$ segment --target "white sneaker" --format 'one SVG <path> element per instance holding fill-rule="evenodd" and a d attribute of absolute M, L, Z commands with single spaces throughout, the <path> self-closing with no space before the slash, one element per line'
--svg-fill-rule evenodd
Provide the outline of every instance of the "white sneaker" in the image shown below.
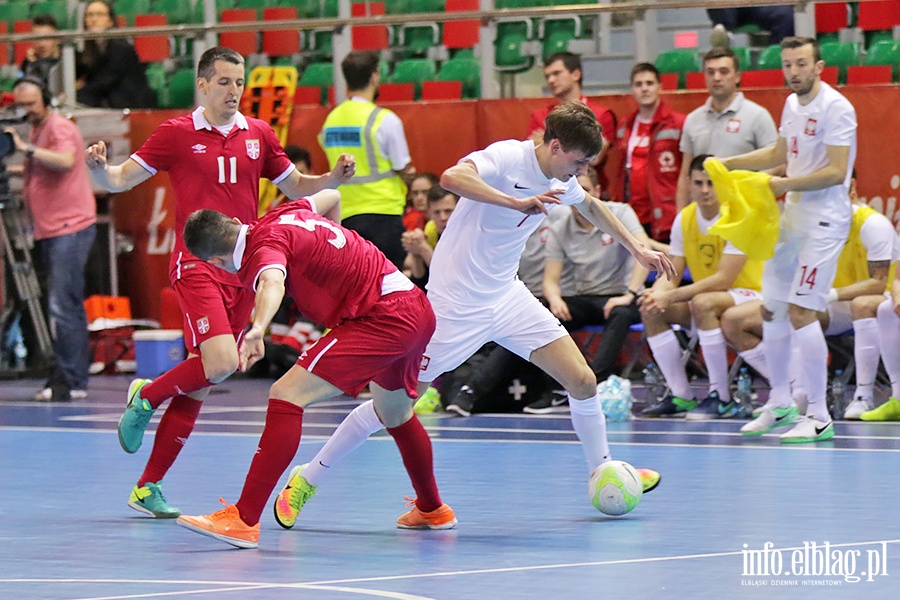
<path fill-rule="evenodd" d="M 46 387 L 38 391 L 34 396 L 34 400 L 39 401 L 51 401 L 52 397 L 52 390 L 50 387 Z M 87 390 L 78 390 L 74 389 L 70 391 L 70 399 L 85 399 L 89 396 Z"/>
<path fill-rule="evenodd" d="M 834 432 L 833 423 L 831 419 L 827 421 L 821 421 L 805 415 L 793 428 L 780 436 L 781 443 L 801 443 L 822 441 L 830 439 L 834 437 Z"/>
<path fill-rule="evenodd" d="M 758 417 L 744 425 L 740 430 L 741 434 L 745 436 L 759 436 L 769 432 L 776 428 L 787 426 L 796 423 L 800 417 L 797 408 L 793 405 L 786 408 L 781 408 L 763 407 Z"/>
<path fill-rule="evenodd" d="M 856 398 L 849 404 L 844 413 L 843 418 L 849 420 L 860 420 L 861 414 L 874 408 L 872 400 L 863 398 Z"/>

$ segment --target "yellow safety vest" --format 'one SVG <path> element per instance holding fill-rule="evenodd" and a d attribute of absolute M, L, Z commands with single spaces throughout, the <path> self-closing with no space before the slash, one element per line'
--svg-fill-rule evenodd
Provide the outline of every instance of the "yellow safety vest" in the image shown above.
<path fill-rule="evenodd" d="M 862 226 L 871 215 L 878 214 L 876 210 L 866 205 L 855 205 L 853 212 L 849 234 L 837 263 L 837 271 L 833 285 L 836 288 L 844 287 L 864 280 L 869 279 L 868 261 L 867 252 L 860 235 Z M 895 268 L 892 263 L 888 279 L 887 289 L 889 292 Z"/>
<path fill-rule="evenodd" d="M 685 255 L 687 266 L 694 281 L 698 281 L 711 276 L 718 271 L 726 241 L 723 237 L 711 234 L 701 235 L 696 213 L 697 209 L 696 203 L 692 203 L 683 209 L 681 213 Z M 744 266 L 731 287 L 757 290 L 761 290 L 763 261 L 748 258 Z"/>
<path fill-rule="evenodd" d="M 388 111 L 372 103 L 348 99 L 332 110 L 327 117 L 320 135 L 320 143 L 329 161 L 329 166 L 333 168 L 341 154 L 352 154 L 356 162 L 356 173 L 350 181 L 340 186 L 342 220 L 360 214 L 402 215 L 405 209 L 407 188 L 403 181 L 393 170 L 389 159 L 381 155 L 376 142 L 376 134 Z"/>

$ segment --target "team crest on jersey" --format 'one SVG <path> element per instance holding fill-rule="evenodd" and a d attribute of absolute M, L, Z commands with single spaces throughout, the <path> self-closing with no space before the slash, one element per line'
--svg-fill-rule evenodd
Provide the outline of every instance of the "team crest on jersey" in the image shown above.
<path fill-rule="evenodd" d="M 209 331 L 210 327 L 208 317 L 203 317 L 198 319 L 196 323 L 199 334 L 205 334 Z"/>
<path fill-rule="evenodd" d="M 430 361 L 430 357 L 423 355 L 420 366 L 420 371 L 424 371 L 428 368 Z"/>
<path fill-rule="evenodd" d="M 260 141 L 257 139 L 253 139 L 251 140 L 246 140 L 246 145 L 247 155 L 253 160 L 259 159 L 260 153 Z"/>
<path fill-rule="evenodd" d="M 726 133 L 738 133 L 740 129 L 741 121 L 738 119 L 730 119 L 726 126 Z"/>
<path fill-rule="evenodd" d="M 804 131 L 804 134 L 811 136 L 815 136 L 816 132 L 817 120 L 810 117 L 807 121 Z"/>

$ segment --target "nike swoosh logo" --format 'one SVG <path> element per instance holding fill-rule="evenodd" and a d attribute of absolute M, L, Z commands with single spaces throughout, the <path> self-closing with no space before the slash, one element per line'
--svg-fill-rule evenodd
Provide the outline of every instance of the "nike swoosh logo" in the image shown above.
<path fill-rule="evenodd" d="M 832 421 L 829 421 L 825 426 L 821 427 L 821 428 L 816 426 L 815 429 L 816 435 L 819 435 L 823 433 L 828 427 L 832 425 Z"/>
<path fill-rule="evenodd" d="M 514 186 L 515 189 L 526 190 L 530 188 L 521 186 L 517 183 L 515 183 Z"/>
<path fill-rule="evenodd" d="M 552 398 L 551 401 L 551 406 L 555 407 L 566 403 L 567 399 L 565 398 Z"/>

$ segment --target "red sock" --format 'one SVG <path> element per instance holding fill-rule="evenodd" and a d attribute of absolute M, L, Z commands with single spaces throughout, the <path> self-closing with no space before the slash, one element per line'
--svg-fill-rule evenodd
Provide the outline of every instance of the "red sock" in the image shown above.
<path fill-rule="evenodd" d="M 416 506 L 423 512 L 430 512 L 440 507 L 442 503 L 434 476 L 432 448 L 430 438 L 415 413 L 410 420 L 400 426 L 392 428 L 387 428 L 388 433 L 393 437 L 399 449 L 403 461 L 417 495 Z"/>
<path fill-rule="evenodd" d="M 257 451 L 253 458 L 240 498 L 236 505 L 245 524 L 252 526 L 258 523 L 262 512 L 279 479 L 293 460 L 299 446 L 302 432 L 303 408 L 283 400 L 269 399 L 265 425 L 260 440 Z"/>
<path fill-rule="evenodd" d="M 214 385 L 207 380 L 203 368 L 202 359 L 198 357 L 191 357 L 169 370 L 141 389 L 140 396 L 149 402 L 153 408 L 158 408 L 166 399 L 181 395 L 185 395 Z"/>
<path fill-rule="evenodd" d="M 138 488 L 149 482 L 158 483 L 165 475 L 176 459 L 192 431 L 196 420 L 203 403 L 188 396 L 178 395 L 171 402 L 165 411 L 156 432 L 153 448 L 144 471 L 138 482 Z"/>

